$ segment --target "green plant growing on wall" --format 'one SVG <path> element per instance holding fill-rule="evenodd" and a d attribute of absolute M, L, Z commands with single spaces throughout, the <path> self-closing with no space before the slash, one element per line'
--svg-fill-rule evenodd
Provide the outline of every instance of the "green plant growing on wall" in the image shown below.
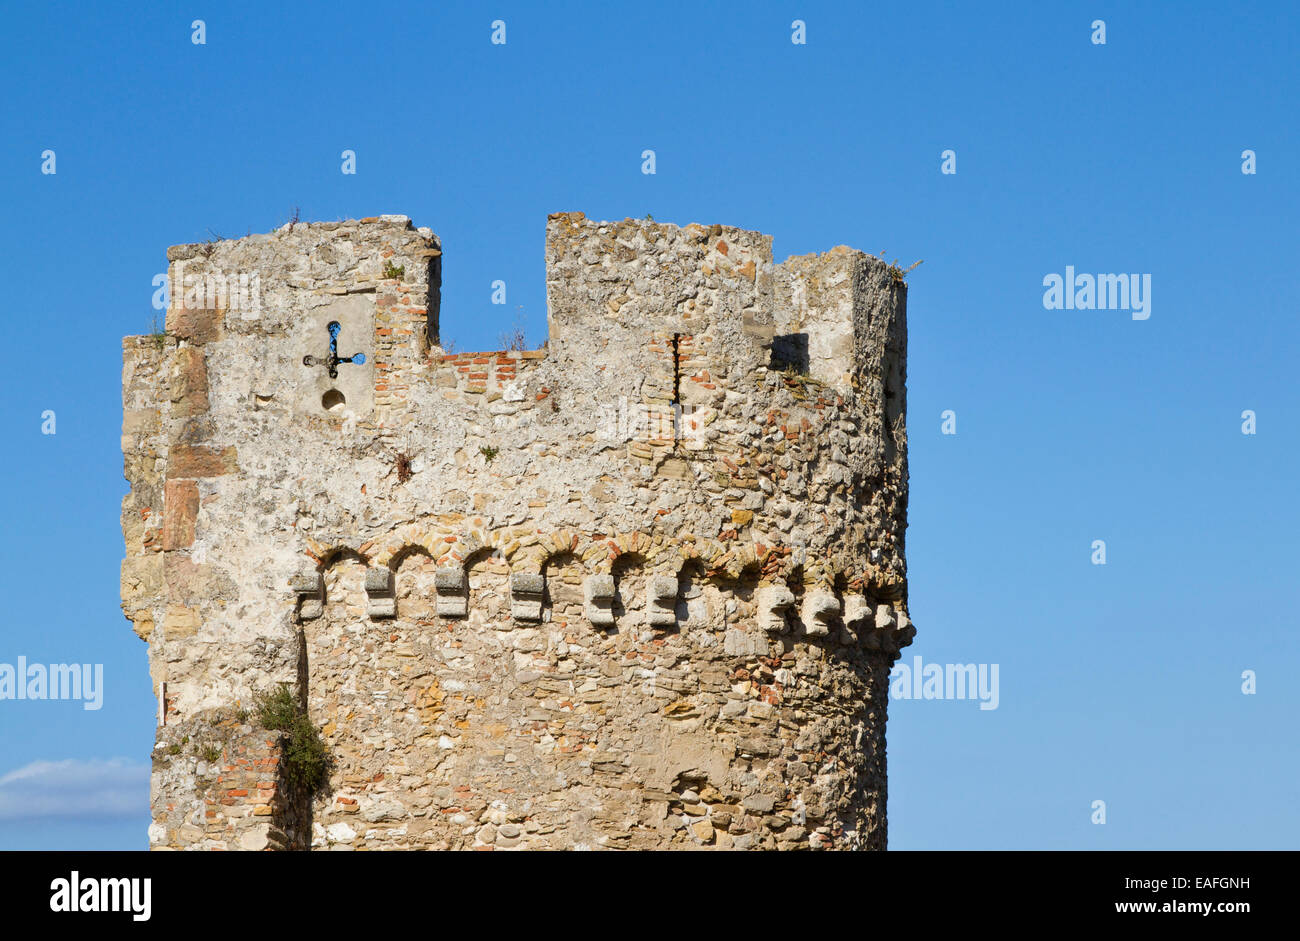
<path fill-rule="evenodd" d="M 281 733 L 282 768 L 289 785 L 314 793 L 327 783 L 331 761 L 319 732 L 307 715 L 305 709 L 286 683 L 282 683 L 272 692 L 257 699 L 257 717 L 263 728 Z"/>
<path fill-rule="evenodd" d="M 489 463 L 499 454 L 499 448 L 492 446 L 480 446 L 479 449 L 485 458 L 485 460 Z"/>
<path fill-rule="evenodd" d="M 921 264 L 924 260 L 918 260 L 906 269 L 900 268 L 897 257 L 893 262 L 888 264 L 887 270 L 892 279 L 895 284 L 905 284 L 907 275 Z M 884 261 L 886 256 L 883 249 L 879 256 L 880 260 Z"/>
<path fill-rule="evenodd" d="M 403 277 L 405 273 L 405 266 L 396 266 L 390 261 L 386 261 L 384 271 L 384 277 L 388 279 L 399 279 Z"/>
<path fill-rule="evenodd" d="M 214 743 L 208 743 L 200 747 L 199 755 L 205 762 L 214 763 L 220 759 L 223 753 L 222 747 Z"/>
<path fill-rule="evenodd" d="M 156 313 L 152 318 L 149 336 L 153 340 L 160 351 L 164 346 L 169 335 L 166 331 L 165 325 L 159 323 L 158 315 Z"/>

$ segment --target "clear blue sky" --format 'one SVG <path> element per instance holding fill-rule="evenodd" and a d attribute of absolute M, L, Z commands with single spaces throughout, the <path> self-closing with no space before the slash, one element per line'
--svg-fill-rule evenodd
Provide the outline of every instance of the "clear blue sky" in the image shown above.
<path fill-rule="evenodd" d="M 6 286 L 0 420 L 6 445 L 0 661 L 104 663 L 105 706 L 0 701 L 0 847 L 144 847 L 154 710 L 145 650 L 118 609 L 122 335 L 149 332 L 152 294 L 168 245 L 272 230 L 297 206 L 307 221 L 403 212 L 444 239 L 443 333 L 463 349 L 492 348 L 517 314 L 534 343 L 545 337 L 543 230 L 549 211 L 733 224 L 774 234 L 777 259 L 843 244 L 924 264 L 909 276 L 910 597 L 919 635 L 907 658 L 1000 665 L 1000 707 L 982 712 L 974 701 L 895 701 L 889 710 L 890 840 L 892 848 L 1296 848 L 1300 840 L 1296 593 L 1300 305 L 1297 8 L 1293 3 L 747 4 L 224 4 L 205 0 L 176 6 L 14 4 L 0 25 L 0 249 Z M 1151 318 L 1110 310 L 1044 310 L 1043 277 L 1075 270 L 1151 274 Z M 508 306 L 489 304 L 494 279 L 508 282 Z M 790 43 L 793 19 L 807 21 L 807 45 Z M 488 42 L 495 18 L 507 21 L 507 44 Z M 657 174 L 640 173 L 642 150 L 656 150 Z M 191 44 L 192 19 L 206 20 L 206 45 Z M 342 150 L 357 152 L 357 174 L 340 173 Z M 944 149 L 957 151 L 957 174 L 939 172 Z M 1257 412 L 1258 434 L 1240 433 L 1244 409 Z M 1106 540 L 1107 565 L 1090 563 L 1094 539 Z M 1257 694 L 1242 695 L 1242 671 L 1257 671 Z M 957 413 L 957 435 L 940 434 L 945 409 Z M 1106 801 L 1107 823 L 1090 824 L 1093 800 Z M 57 434 L 40 434 L 45 409 L 57 412 Z M 1257 152 L 1257 174 L 1241 173 L 1244 149 Z M 55 150 L 57 174 L 40 173 L 45 149 Z M 1106 45 L 1090 41 L 1096 18 L 1106 20 Z"/>

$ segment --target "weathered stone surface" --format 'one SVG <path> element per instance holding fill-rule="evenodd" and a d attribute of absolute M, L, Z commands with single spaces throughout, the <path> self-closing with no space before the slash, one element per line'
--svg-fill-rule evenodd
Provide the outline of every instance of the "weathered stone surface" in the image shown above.
<path fill-rule="evenodd" d="M 194 543 L 196 522 L 199 508 L 199 496 L 197 482 L 190 479 L 180 479 L 166 481 L 164 500 L 163 551 L 169 551 L 188 548 Z"/>
<path fill-rule="evenodd" d="M 463 590 L 465 581 L 464 570 L 459 567 L 441 567 L 435 570 L 435 586 L 437 591 L 441 593 L 457 593 Z"/>
<path fill-rule="evenodd" d="M 655 575 L 647 579 L 647 597 L 646 606 L 648 623 L 655 627 L 673 626 L 676 622 L 676 607 L 678 588 L 678 579 L 674 576 Z"/>
<path fill-rule="evenodd" d="M 233 473 L 238 470 L 236 448 L 228 447 L 218 450 L 203 446 L 176 445 L 170 451 L 167 469 L 167 478 L 195 478 L 219 476 Z"/>
<path fill-rule="evenodd" d="M 510 584 L 512 599 L 511 614 L 515 619 L 523 621 L 538 621 L 542 619 L 543 596 L 545 585 L 543 576 L 535 573 L 513 573 L 510 579 Z"/>
<path fill-rule="evenodd" d="M 394 594 L 394 579 L 392 570 L 386 567 L 368 568 L 365 575 L 365 590 L 368 597 L 367 612 L 369 616 L 377 618 L 393 617 L 396 612 L 396 602 Z"/>
<path fill-rule="evenodd" d="M 859 642 L 859 634 L 865 630 L 869 630 L 872 625 L 867 622 L 872 616 L 872 606 L 863 594 L 857 593 L 848 593 L 844 599 L 844 610 L 843 617 L 844 627 L 840 640 L 844 644 L 855 644 Z"/>
<path fill-rule="evenodd" d="M 243 850 L 254 851 L 266 849 L 270 842 L 269 836 L 270 824 L 261 824 L 245 830 L 242 834 L 239 841 L 239 848 Z"/>
<path fill-rule="evenodd" d="M 827 636 L 840 610 L 840 602 L 833 593 L 825 590 L 818 590 L 809 593 L 805 598 L 801 618 L 808 636 Z"/>
<path fill-rule="evenodd" d="M 299 602 L 298 615 L 301 620 L 310 620 L 321 616 L 323 612 L 324 593 L 324 584 L 320 572 L 298 574 L 290 579 L 290 586 L 292 590 L 298 597 Z"/>
<path fill-rule="evenodd" d="M 201 349 L 193 346 L 186 346 L 176 349 L 171 384 L 171 398 L 173 405 L 173 416 L 197 415 L 206 412 L 209 406 L 209 390 L 205 359 Z"/>
<path fill-rule="evenodd" d="M 178 604 L 169 604 L 166 608 L 166 612 L 163 622 L 163 629 L 165 637 L 169 640 L 175 640 L 190 637 L 197 633 L 201 624 L 201 618 L 197 610 Z"/>
<path fill-rule="evenodd" d="M 764 636 L 756 631 L 728 628 L 725 634 L 724 641 L 724 652 L 729 655 L 738 657 L 767 656 L 770 652 L 770 645 Z"/>
<path fill-rule="evenodd" d="M 219 339 L 222 334 L 222 327 L 225 310 L 202 308 L 188 308 L 174 304 L 166 313 L 165 323 L 167 334 L 202 345 Z M 178 295 L 178 300 L 184 299 Z"/>
<path fill-rule="evenodd" d="M 783 585 L 771 585 L 760 590 L 758 598 L 759 620 L 760 627 L 769 634 L 787 633 L 789 626 L 785 618 L 786 612 L 793 607 L 795 600 L 793 593 Z"/>
<path fill-rule="evenodd" d="M 615 625 L 615 618 L 612 605 L 615 597 L 615 583 L 612 575 L 591 575 L 584 581 L 584 614 L 593 626 L 608 627 Z"/>
<path fill-rule="evenodd" d="M 588 220 L 578 212 L 550 216 L 545 247 L 549 340 L 544 350 L 447 353 L 439 346 L 440 241 L 402 216 L 287 226 L 271 234 L 169 249 L 174 300 L 165 337 L 128 338 L 123 345 L 124 544 L 122 608 L 149 646 L 151 678 L 163 701 L 155 751 L 150 846 L 161 849 L 883 848 L 886 844 L 885 720 L 889 665 L 911 638 L 903 544 L 907 492 L 905 291 L 881 260 L 844 248 L 773 263 L 770 237 L 730 227 Z M 254 701 L 283 682 L 296 689 L 333 762 L 328 787 L 311 796 L 289 786 L 278 734 L 257 727 Z M 326 353 L 330 322 L 339 324 L 338 353 L 367 361 L 307 366 Z M 258 286 L 254 296 L 196 296 L 203 284 Z"/>

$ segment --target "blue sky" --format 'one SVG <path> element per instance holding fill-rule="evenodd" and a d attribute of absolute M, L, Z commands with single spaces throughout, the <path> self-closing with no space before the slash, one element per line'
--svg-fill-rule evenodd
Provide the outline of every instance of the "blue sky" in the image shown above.
<path fill-rule="evenodd" d="M 491 348 L 517 317 L 533 343 L 545 338 L 543 233 L 547 212 L 737 225 L 774 234 L 776 259 L 844 244 L 923 264 L 909 276 L 910 599 L 919 634 L 903 662 L 999 664 L 999 708 L 952 700 L 892 702 L 889 727 L 891 848 L 1295 848 L 1300 842 L 1297 650 L 1294 597 L 1300 505 L 1296 498 L 1300 184 L 1293 43 L 1300 15 L 1293 3 L 753 4 L 223 4 L 205 1 L 177 6 L 23 4 L 6 11 L 0 39 L 0 247 L 6 287 L 0 421 L 7 442 L 0 568 L 6 606 L 0 661 L 104 663 L 104 706 L 0 701 L 0 847 L 144 848 L 154 711 L 145 651 L 118 609 L 122 335 L 149 332 L 154 279 L 171 244 L 270 231 L 299 207 L 305 221 L 403 212 L 444 240 L 442 330 L 461 350 Z M 1043 277 L 1066 270 L 1151 274 L 1151 317 L 1140 322 L 1121 310 L 1045 310 Z M 508 306 L 489 304 L 495 279 L 508 283 Z M 793 19 L 807 22 L 807 45 L 790 43 Z M 357 174 L 340 173 L 342 150 L 356 151 Z M 642 150 L 656 150 L 657 173 L 641 174 Z M 505 46 L 488 41 L 496 18 L 507 22 Z M 1257 671 L 1257 694 L 1241 693 L 1243 670 Z M 945 149 L 957 152 L 957 174 L 939 172 Z M 941 412 L 956 412 L 957 434 L 941 434 Z M 206 21 L 206 45 L 191 43 L 193 19 Z M 1106 20 L 1106 45 L 1091 42 L 1093 19 Z M 1256 151 L 1257 174 L 1241 173 L 1244 149 Z M 41 434 L 43 411 L 56 412 L 57 434 Z M 1257 413 L 1257 434 L 1241 434 L 1245 409 Z M 56 151 L 56 174 L 40 173 L 44 150 Z M 1106 541 L 1106 565 L 1091 564 L 1095 539 Z M 1106 824 L 1091 823 L 1093 801 L 1106 801 Z"/>

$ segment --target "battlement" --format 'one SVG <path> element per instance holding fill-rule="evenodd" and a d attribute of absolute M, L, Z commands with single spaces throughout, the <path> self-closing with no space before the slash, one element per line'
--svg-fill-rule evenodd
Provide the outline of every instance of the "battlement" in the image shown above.
<path fill-rule="evenodd" d="M 905 288 L 879 259 L 844 247 L 773 264 L 770 236 L 730 227 L 594 221 L 565 212 L 547 219 L 548 342 L 543 350 L 448 353 L 439 345 L 443 244 L 403 216 L 285 226 L 271 234 L 169 249 L 172 296 L 165 335 L 126 338 L 124 364 L 123 610 L 150 647 L 150 667 L 161 701 L 151 840 L 167 847 L 600 846 L 884 846 L 884 707 L 889 663 L 912 638 L 906 584 Z M 279 682 L 294 683 L 337 762 L 326 791 L 303 796 L 285 787 L 274 741 L 231 715 Z M 174 750 L 181 738 L 221 743 L 216 763 Z"/>
<path fill-rule="evenodd" d="M 552 347 L 573 359 L 622 347 L 627 353 L 644 347 L 647 336 L 667 342 L 674 336 L 695 338 L 695 369 L 705 372 L 715 359 L 719 370 L 751 371 L 764 367 L 791 368 L 838 389 L 845 389 L 866 364 L 860 361 L 881 295 L 889 305 L 906 286 L 894 283 L 883 260 L 842 246 L 824 254 L 794 257 L 774 266 L 771 236 L 727 226 L 691 224 L 684 227 L 630 219 L 617 223 L 588 221 L 580 212 L 551 215 L 547 227 L 548 319 Z M 644 354 L 634 365 L 653 373 L 661 358 Z"/>

